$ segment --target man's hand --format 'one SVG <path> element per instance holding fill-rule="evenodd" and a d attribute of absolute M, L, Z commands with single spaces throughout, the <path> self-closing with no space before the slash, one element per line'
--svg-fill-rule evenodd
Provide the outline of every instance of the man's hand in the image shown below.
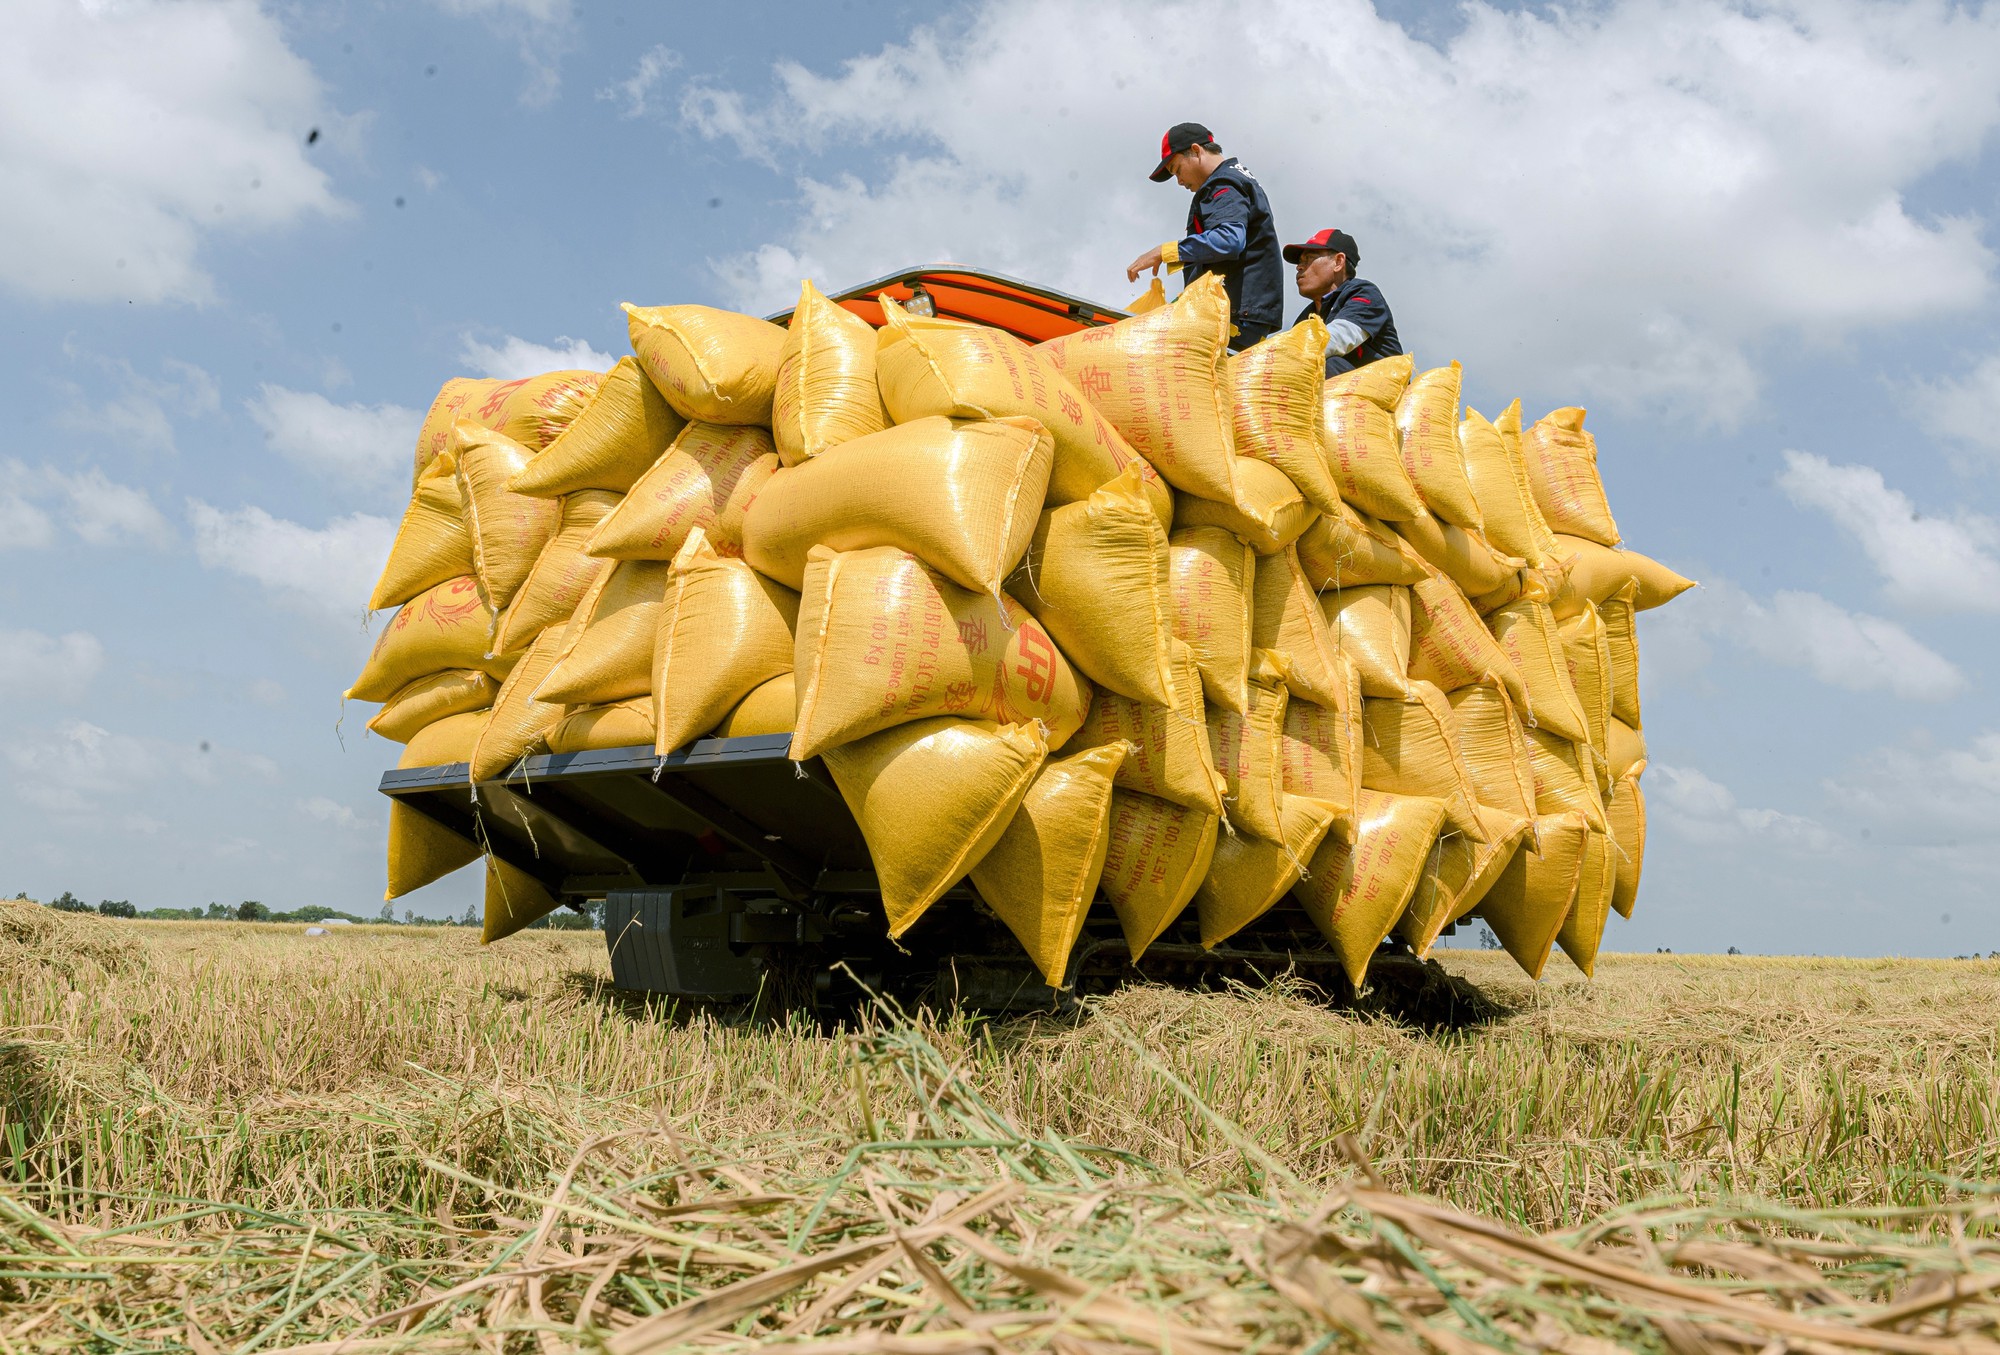
<path fill-rule="evenodd" d="M 1141 273 L 1150 270 L 1157 276 L 1158 272 L 1164 261 L 1163 246 L 1156 246 L 1141 255 L 1130 264 L 1127 269 L 1128 282 L 1135 282 Z"/>

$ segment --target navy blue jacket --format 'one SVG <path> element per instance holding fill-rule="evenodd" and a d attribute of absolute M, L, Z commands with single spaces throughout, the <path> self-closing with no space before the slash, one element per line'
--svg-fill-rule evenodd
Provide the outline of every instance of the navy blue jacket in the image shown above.
<path fill-rule="evenodd" d="M 1379 288 L 1367 280 L 1351 279 L 1317 302 L 1309 303 L 1294 320 L 1295 325 L 1316 312 L 1330 330 L 1330 345 L 1324 366 L 1328 378 L 1381 358 L 1403 353 L 1392 316 Z M 1345 354 L 1332 350 L 1343 345 L 1353 345 Z"/>
<path fill-rule="evenodd" d="M 1178 245 L 1188 284 L 1211 271 L 1221 274 L 1230 303 L 1232 323 L 1241 328 L 1257 328 L 1269 333 L 1283 326 L 1284 278 L 1281 248 L 1266 194 L 1255 177 L 1232 157 L 1225 159 L 1194 194 L 1187 218 L 1186 238 Z"/>

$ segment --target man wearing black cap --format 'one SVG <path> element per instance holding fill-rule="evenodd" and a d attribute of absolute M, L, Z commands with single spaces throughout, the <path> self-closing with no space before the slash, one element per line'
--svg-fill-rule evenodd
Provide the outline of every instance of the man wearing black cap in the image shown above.
<path fill-rule="evenodd" d="M 1351 235 L 1333 227 L 1319 231 L 1306 242 L 1284 246 L 1283 259 L 1295 265 L 1296 290 L 1310 302 L 1293 322 L 1301 324 L 1308 315 L 1319 314 L 1329 333 L 1325 370 L 1328 377 L 1403 351 L 1389 310 L 1378 287 L 1354 276 L 1358 263 L 1358 247 Z"/>
<path fill-rule="evenodd" d="M 1207 272 L 1220 273 L 1230 303 L 1233 332 L 1229 347 L 1239 352 L 1282 327 L 1282 269 L 1270 205 L 1260 183 L 1234 157 L 1224 158 L 1206 126 L 1185 122 L 1170 129 L 1162 139 L 1160 162 L 1150 177 L 1156 183 L 1172 177 L 1193 194 L 1184 238 L 1150 249 L 1127 268 L 1130 282 L 1146 270 L 1184 268 L 1189 284 Z"/>

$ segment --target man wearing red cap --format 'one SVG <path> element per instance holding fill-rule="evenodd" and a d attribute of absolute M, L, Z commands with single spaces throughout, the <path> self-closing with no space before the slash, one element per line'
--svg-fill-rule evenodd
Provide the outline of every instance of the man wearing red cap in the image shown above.
<path fill-rule="evenodd" d="M 1354 276 L 1358 263 L 1358 247 L 1351 235 L 1336 228 L 1323 229 L 1304 242 L 1283 247 L 1284 260 L 1295 265 L 1296 288 L 1309 302 L 1294 321 L 1295 326 L 1313 313 L 1320 315 L 1329 333 L 1325 370 L 1328 377 L 1403 351 L 1392 317 L 1378 287 Z"/>
<path fill-rule="evenodd" d="M 1189 284 L 1207 272 L 1220 273 L 1230 303 L 1233 332 L 1229 348 L 1240 352 L 1283 325 L 1282 268 L 1270 204 L 1258 180 L 1233 157 L 1224 158 L 1208 129 L 1199 123 L 1181 123 L 1162 137 L 1160 162 L 1150 176 L 1155 183 L 1172 177 L 1193 194 L 1184 237 L 1149 250 L 1128 266 L 1128 280 L 1135 281 L 1142 271 L 1157 271 L 1162 264 L 1185 271 Z"/>

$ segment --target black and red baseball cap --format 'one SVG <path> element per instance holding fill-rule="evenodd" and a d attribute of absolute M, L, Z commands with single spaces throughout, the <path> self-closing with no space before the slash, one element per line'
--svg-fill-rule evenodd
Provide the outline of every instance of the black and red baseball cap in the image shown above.
<path fill-rule="evenodd" d="M 1173 155 L 1196 146 L 1213 146 L 1213 136 L 1209 129 L 1199 123 L 1188 122 L 1174 125 L 1161 139 L 1161 161 L 1149 177 L 1154 182 L 1163 182 L 1171 176 L 1169 162 Z"/>
<path fill-rule="evenodd" d="M 1285 245 L 1282 250 L 1284 261 L 1296 265 L 1299 261 L 1301 254 L 1307 251 L 1344 253 L 1347 259 L 1347 267 L 1350 273 L 1358 266 L 1358 246 L 1351 235 L 1337 228 L 1326 228 L 1317 232 L 1305 242 Z"/>

